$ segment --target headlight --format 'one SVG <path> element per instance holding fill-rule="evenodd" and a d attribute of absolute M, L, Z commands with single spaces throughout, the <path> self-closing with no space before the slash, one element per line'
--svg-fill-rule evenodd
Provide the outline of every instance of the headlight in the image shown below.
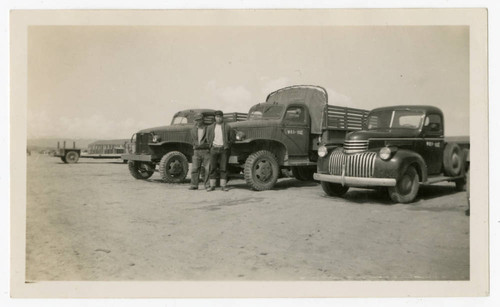
<path fill-rule="evenodd" d="M 238 131 L 236 134 L 236 140 L 241 141 L 245 138 L 245 133 L 241 131 Z"/>
<path fill-rule="evenodd" d="M 161 140 L 160 136 L 156 135 L 153 135 L 153 137 L 152 141 L 155 143 L 160 141 Z"/>
<path fill-rule="evenodd" d="M 325 157 L 327 155 L 328 151 L 328 149 L 324 146 L 323 145 L 319 147 L 318 150 L 318 156 L 321 157 Z"/>
<path fill-rule="evenodd" d="M 386 147 L 380 148 L 379 155 L 382 160 L 389 160 L 394 152 L 396 152 L 396 148 Z"/>

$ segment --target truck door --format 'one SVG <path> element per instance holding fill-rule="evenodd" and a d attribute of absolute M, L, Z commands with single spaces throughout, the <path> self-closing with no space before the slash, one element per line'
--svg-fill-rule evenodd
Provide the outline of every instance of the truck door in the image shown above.
<path fill-rule="evenodd" d="M 425 119 L 423 128 L 422 133 L 424 141 L 423 143 L 424 147 L 423 150 L 422 155 L 427 165 L 429 175 L 435 174 L 439 174 L 441 172 L 443 160 L 444 142 L 444 135 L 443 122 L 440 114 L 428 114 Z"/>
<path fill-rule="evenodd" d="M 310 119 L 308 111 L 307 113 L 307 108 L 302 105 L 289 105 L 284 116 L 282 129 L 283 137 L 283 143 L 287 146 L 289 155 L 292 156 L 308 156 L 309 148 L 310 124 Z"/>

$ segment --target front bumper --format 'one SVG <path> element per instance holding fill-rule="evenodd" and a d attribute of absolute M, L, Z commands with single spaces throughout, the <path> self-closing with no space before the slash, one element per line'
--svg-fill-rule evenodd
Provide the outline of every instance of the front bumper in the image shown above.
<path fill-rule="evenodd" d="M 138 161 L 151 162 L 151 155 L 146 155 L 128 154 L 123 154 L 121 157 L 121 159 L 125 160 L 134 161 Z"/>
<path fill-rule="evenodd" d="M 314 179 L 319 181 L 323 181 L 342 184 L 342 185 L 363 187 L 368 186 L 385 186 L 389 187 L 396 186 L 396 179 L 390 178 L 376 178 L 354 177 L 350 177 L 334 175 L 323 174 L 315 173 L 314 175 Z"/>

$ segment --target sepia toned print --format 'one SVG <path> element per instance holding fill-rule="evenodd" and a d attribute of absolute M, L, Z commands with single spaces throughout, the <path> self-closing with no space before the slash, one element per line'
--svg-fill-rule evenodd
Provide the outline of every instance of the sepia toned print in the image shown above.
<path fill-rule="evenodd" d="M 207 26 L 151 25 L 47 25 L 30 25 L 27 30 L 26 191 L 25 282 L 36 284 L 52 281 L 259 282 L 366 282 L 449 281 L 469 283 L 474 270 L 471 260 L 471 219 L 475 209 L 466 189 L 476 147 L 471 127 L 471 28 L 466 25 L 313 25 L 303 26 L 263 25 Z"/>

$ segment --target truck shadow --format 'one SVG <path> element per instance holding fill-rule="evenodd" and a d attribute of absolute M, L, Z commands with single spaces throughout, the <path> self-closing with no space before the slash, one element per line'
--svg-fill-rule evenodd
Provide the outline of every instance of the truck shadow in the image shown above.
<path fill-rule="evenodd" d="M 454 184 L 449 184 L 451 185 L 421 185 L 419 191 L 417 198 L 417 200 L 422 199 L 420 200 L 424 200 L 455 194 L 465 192 L 463 191 L 457 191 Z"/>
<path fill-rule="evenodd" d="M 387 189 L 379 189 L 375 190 L 367 189 L 350 189 L 342 198 L 347 201 L 348 201 L 360 204 L 368 203 L 372 203 L 387 205 L 396 205 L 390 198 L 388 194 Z M 413 204 L 421 200 L 427 200 L 450 195 L 463 192 L 456 190 L 454 185 L 421 185 L 417 196 Z M 323 197 L 330 198 L 329 196 L 323 195 Z"/>
<path fill-rule="evenodd" d="M 319 186 L 319 182 L 309 181 L 302 181 L 295 179 L 289 178 L 285 178 L 287 179 L 279 179 L 278 181 L 271 190 L 272 191 L 277 191 L 284 190 L 292 188 L 308 187 L 312 187 Z M 230 180 L 228 184 L 230 188 L 250 190 L 252 189 L 244 182 L 242 183 L 233 183 L 232 185 Z"/>
<path fill-rule="evenodd" d="M 347 201 L 359 204 L 366 204 L 391 205 L 395 204 L 389 197 L 386 189 L 380 189 L 376 190 L 370 189 L 351 189 L 341 198 Z M 334 198 L 336 197 L 331 197 L 324 194 L 323 197 L 328 198 Z"/>

